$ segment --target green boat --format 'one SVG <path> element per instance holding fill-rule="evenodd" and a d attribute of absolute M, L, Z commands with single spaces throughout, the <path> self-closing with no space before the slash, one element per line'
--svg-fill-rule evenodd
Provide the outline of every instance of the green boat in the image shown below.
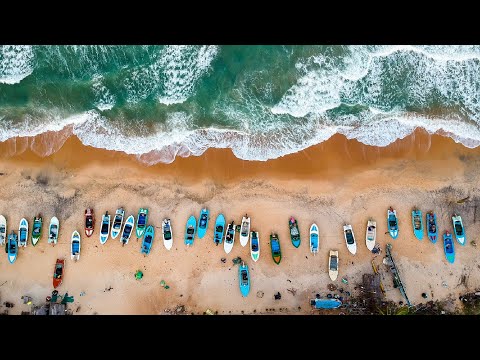
<path fill-rule="evenodd" d="M 136 234 L 137 238 L 141 238 L 144 234 L 147 225 L 148 217 L 148 209 L 146 208 L 140 208 L 139 212 L 138 213 L 136 228 Z"/>
<path fill-rule="evenodd" d="M 270 236 L 270 243 L 271 247 L 272 257 L 275 263 L 278 264 L 281 262 L 282 257 L 281 252 L 279 239 L 277 234 L 273 233 Z"/>
<path fill-rule="evenodd" d="M 34 217 L 34 221 L 32 229 L 32 234 L 31 241 L 33 246 L 35 246 L 40 239 L 41 238 L 42 226 L 42 217 L 39 215 L 38 217 Z"/>
<path fill-rule="evenodd" d="M 292 216 L 289 221 L 290 234 L 292 243 L 295 248 L 297 248 L 299 247 L 301 242 L 300 238 L 300 234 L 297 221 L 296 220 L 293 216 Z"/>

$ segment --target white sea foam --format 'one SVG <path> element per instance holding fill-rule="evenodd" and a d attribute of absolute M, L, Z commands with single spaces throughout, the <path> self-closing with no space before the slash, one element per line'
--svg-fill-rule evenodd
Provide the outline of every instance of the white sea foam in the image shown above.
<path fill-rule="evenodd" d="M 115 105 L 115 97 L 111 92 L 103 83 L 103 77 L 100 75 L 98 75 L 93 78 L 92 86 L 96 99 L 95 106 L 101 111 L 108 110 L 112 109 Z"/>
<path fill-rule="evenodd" d="M 14 84 L 18 83 L 32 73 L 34 68 L 34 54 L 31 46 L 11 45 L 0 45 L 0 83 L 10 84 Z"/>

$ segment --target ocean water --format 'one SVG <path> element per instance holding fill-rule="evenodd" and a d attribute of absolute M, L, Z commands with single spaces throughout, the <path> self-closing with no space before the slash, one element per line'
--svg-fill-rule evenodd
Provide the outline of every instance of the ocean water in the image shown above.
<path fill-rule="evenodd" d="M 239 159 L 264 161 L 299 151 L 326 140 L 337 132 L 369 145 L 384 146 L 411 133 L 418 127 L 450 137 L 468 147 L 480 146 L 480 46 L 189 46 L 0 46 L 0 141 L 19 136 L 33 136 L 48 131 L 58 132 L 65 128 L 87 145 L 134 154 L 150 164 L 173 161 L 176 156 L 201 155 L 207 148 L 230 148 Z M 65 130 L 57 136 L 48 137 L 59 143 L 42 148 L 44 157 L 59 148 L 66 138 Z"/>

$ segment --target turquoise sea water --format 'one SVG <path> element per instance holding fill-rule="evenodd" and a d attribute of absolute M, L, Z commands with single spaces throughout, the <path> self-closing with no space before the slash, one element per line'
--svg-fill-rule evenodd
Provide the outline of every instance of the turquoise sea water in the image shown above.
<path fill-rule="evenodd" d="M 231 148 L 237 157 L 247 160 L 266 160 L 298 151 L 326 140 L 337 132 L 370 145 L 384 146 L 413 132 L 416 127 L 422 127 L 431 133 L 441 132 L 470 147 L 480 145 L 480 46 L 104 46 L 0 46 L 0 142 L 18 136 L 32 136 L 48 131 L 59 131 L 68 126 L 87 145 L 141 155 L 149 152 L 148 163 L 171 162 L 177 156 L 199 155 L 210 147 Z M 59 148 L 66 136 L 58 136 L 57 142 L 42 150 L 45 156 Z"/>

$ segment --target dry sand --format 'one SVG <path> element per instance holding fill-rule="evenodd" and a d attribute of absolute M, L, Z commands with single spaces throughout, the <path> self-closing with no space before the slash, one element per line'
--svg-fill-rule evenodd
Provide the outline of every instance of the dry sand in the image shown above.
<path fill-rule="evenodd" d="M 267 314 L 271 313 L 310 314 L 309 300 L 317 293 L 327 295 L 330 281 L 327 270 L 329 249 L 339 249 L 339 276 L 335 283 L 353 294 L 364 273 L 372 273 L 371 260 L 379 267 L 386 290 L 386 298 L 397 302 L 403 299 L 397 289 L 393 288 L 392 276 L 382 261 L 387 243 L 393 243 L 393 253 L 410 300 L 414 304 L 424 302 L 421 293 L 426 292 L 430 299 L 458 299 L 458 295 L 480 287 L 478 248 L 471 245 L 478 230 L 476 207 L 480 194 L 478 188 L 480 149 L 468 149 L 447 138 L 417 130 L 414 134 L 385 148 L 370 147 L 338 135 L 324 143 L 295 154 L 265 162 L 247 162 L 235 158 L 229 150 L 209 150 L 200 157 L 179 158 L 173 163 L 146 167 L 129 155 L 83 146 L 76 137 L 70 137 L 59 151 L 48 157 L 40 158 L 28 148 L 39 138 L 10 140 L 0 145 L 0 214 L 7 216 L 8 230 L 17 229 L 20 219 L 25 216 L 32 226 L 33 218 L 39 211 L 44 219 L 43 237 L 35 247 L 20 248 L 17 260 L 13 265 L 8 263 L 6 254 L 0 256 L 0 303 L 8 301 L 17 304 L 8 313 L 18 314 L 31 308 L 20 301 L 21 295 L 30 295 L 38 305 L 52 292 L 52 276 L 56 258 L 67 258 L 64 280 L 58 291 L 75 296 L 75 301 L 70 308 L 77 314 L 163 314 L 165 310 L 184 305 L 187 313 L 201 314 L 208 308 L 221 314 Z M 137 214 L 139 207 L 148 207 L 150 211 L 149 223 L 157 227 L 152 252 L 146 258 L 140 253 L 140 243 L 133 235 L 128 245 L 122 247 L 118 238 L 101 245 L 99 239 L 100 216 L 107 210 L 113 214 L 118 206 L 126 208 L 126 215 Z M 424 212 L 433 210 L 437 213 L 440 233 L 452 228 L 450 216 L 454 212 L 461 214 L 466 227 L 468 244 L 463 247 L 455 243 L 456 261 L 449 265 L 444 257 L 442 240 L 433 245 L 425 235 L 422 242 L 413 237 L 411 211 L 415 205 Z M 238 224 L 246 212 L 252 217 L 252 229 L 260 232 L 261 248 L 260 260 L 256 263 L 251 260 L 248 247 L 241 247 L 237 237 L 233 251 L 228 255 L 213 243 L 213 225 L 219 212 Z M 193 213 L 197 218 L 203 205 L 211 210 L 208 232 L 203 239 L 196 238 L 193 247 L 187 249 L 183 242 L 186 220 Z M 231 262 L 237 255 L 245 259 L 251 270 L 251 293 L 243 299 L 238 286 L 238 267 Z M 365 227 L 369 217 L 377 220 L 377 240 L 383 251 L 375 256 L 365 247 Z M 392 205 L 399 216 L 400 236 L 394 241 L 386 234 L 386 211 Z M 163 245 L 160 226 L 164 216 L 172 219 L 174 246 L 169 252 Z M 274 264 L 270 253 L 269 236 L 272 230 L 279 233 L 283 257 L 281 265 Z M 342 228 L 345 223 L 352 223 L 357 243 L 358 253 L 353 257 L 346 249 Z M 70 235 L 75 228 L 82 234 L 81 260 L 76 263 L 70 260 Z M 320 230 L 320 251 L 314 258 L 309 252 L 308 232 L 312 222 L 316 222 Z M 54 215 L 60 219 L 60 239 L 55 247 L 48 244 L 46 233 L 49 220 Z M 300 226 L 302 242 L 297 250 L 289 239 L 288 220 L 290 215 L 296 216 Z M 89 239 L 84 234 L 84 208 L 94 207 L 97 227 Z M 138 268 L 144 272 L 144 279 L 136 280 L 133 275 Z M 468 196 L 470 200 L 461 205 L 455 202 Z M 282 294 L 282 300 L 273 300 L 277 290 Z M 170 289 L 160 287 L 160 280 L 165 280 Z M 342 277 L 348 278 L 348 285 L 340 283 Z M 286 289 L 297 289 L 294 296 Z M 257 292 L 263 292 L 263 298 L 257 297 Z"/>

